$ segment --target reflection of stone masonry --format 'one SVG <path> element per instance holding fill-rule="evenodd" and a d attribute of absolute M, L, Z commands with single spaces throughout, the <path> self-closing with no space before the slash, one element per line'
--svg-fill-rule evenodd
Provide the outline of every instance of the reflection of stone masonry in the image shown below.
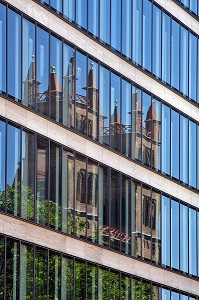
<path fill-rule="evenodd" d="M 63 79 L 63 91 L 57 79 L 55 67 L 51 67 L 49 89 L 41 94 L 39 90 L 40 83 L 36 79 L 36 68 L 33 54 L 33 60 L 30 66 L 26 81 L 24 83 L 24 98 L 28 100 L 28 104 L 42 111 L 46 111 L 49 102 L 50 111 L 52 117 L 56 118 L 57 111 L 61 111 L 62 100 L 64 113 L 63 117 L 67 124 L 74 126 L 74 111 L 76 111 L 76 125 L 78 130 L 83 133 L 87 132 L 90 137 L 97 137 L 97 125 L 99 121 L 99 134 L 104 136 L 105 140 L 109 133 L 114 145 L 119 145 L 120 141 L 120 132 L 122 135 L 122 145 L 126 146 L 129 140 L 133 146 L 131 152 L 133 157 L 143 161 L 146 164 L 157 168 L 158 164 L 160 143 L 160 131 L 161 123 L 158 119 L 156 112 L 155 104 L 152 102 L 146 115 L 145 126 L 142 126 L 142 112 L 138 93 L 135 91 L 132 97 L 132 110 L 130 113 L 132 121 L 130 125 L 126 125 L 121 122 L 118 110 L 117 101 L 115 101 L 115 108 L 111 120 L 110 128 L 104 128 L 104 121 L 107 116 L 102 116 L 99 110 L 99 118 L 98 120 L 99 93 L 96 87 L 94 69 L 92 63 L 88 74 L 86 91 L 85 95 L 75 94 L 75 86 L 77 79 L 75 73 L 75 56 L 71 57 L 67 73 Z M 86 176 L 85 163 L 77 160 L 76 165 L 76 213 L 77 219 L 85 224 L 77 234 L 85 236 L 87 230 L 87 236 L 92 238 L 97 234 L 98 214 L 98 198 L 97 194 L 98 172 L 98 167 L 88 166 L 87 183 L 86 182 Z M 150 192 L 146 189 L 142 189 L 142 222 L 141 221 L 141 207 L 139 201 L 136 201 L 136 227 L 133 233 L 136 240 L 135 248 L 132 252 L 139 256 L 141 252 L 141 237 L 140 224 L 142 224 L 142 255 L 149 260 L 152 252 L 152 259 L 160 260 L 160 241 L 158 232 L 159 228 L 160 207 L 160 203 L 159 199 L 151 198 Z M 111 228 L 106 225 L 100 227 L 100 234 L 122 242 L 122 243 L 131 243 L 132 237 L 125 233 L 125 224 L 121 224 L 121 231 Z M 73 207 L 73 199 L 68 199 L 69 209 L 72 215 Z M 69 190 L 70 198 L 73 196 L 73 184 L 70 184 Z M 140 199 L 141 190 L 138 186 L 136 194 L 137 199 Z M 68 168 L 73 168 L 71 164 Z M 85 200 L 87 194 L 87 201 Z"/>

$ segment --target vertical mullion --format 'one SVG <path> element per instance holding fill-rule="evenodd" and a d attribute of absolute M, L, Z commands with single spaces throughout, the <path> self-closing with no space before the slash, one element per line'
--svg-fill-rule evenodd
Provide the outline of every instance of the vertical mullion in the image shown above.
<path fill-rule="evenodd" d="M 86 194 L 85 192 L 86 202 L 86 237 L 85 237 L 87 240 L 88 236 L 88 157 L 85 157 L 86 163 L 85 161 L 86 165 L 85 176 L 86 180 L 85 182 L 85 186 Z"/>
<path fill-rule="evenodd" d="M 74 96 L 73 94 L 74 98 L 74 127 L 75 131 L 77 131 L 76 116 L 76 60 L 77 54 L 76 56 L 77 48 L 78 47 L 74 46 L 74 64 L 73 71 L 74 69 L 74 74 L 71 75 L 74 76 Z"/>
<path fill-rule="evenodd" d="M 50 182 L 50 178 L 51 174 L 50 165 L 51 165 L 50 163 L 51 147 L 51 142 L 48 138 L 47 140 L 47 162 L 46 166 L 47 170 L 46 169 L 47 175 L 47 188 L 46 186 L 47 192 L 48 209 L 47 218 L 48 218 L 47 222 L 47 226 L 48 226 L 52 225 L 50 223 L 50 185 L 51 187 Z M 46 220 L 45 221 L 46 223 Z"/>
<path fill-rule="evenodd" d="M 23 142 L 22 139 L 23 128 L 21 126 L 20 129 L 20 170 L 19 174 L 20 173 L 19 177 L 20 183 L 20 190 L 19 201 L 20 201 L 19 206 L 17 202 L 17 216 L 23 217 L 22 216 L 22 168 L 23 164 L 22 159 L 22 145 L 23 147 L 22 142 Z M 18 210 L 19 208 L 19 212 Z M 24 132 L 25 134 L 25 131 Z"/>
<path fill-rule="evenodd" d="M 33 299 L 35 299 L 36 295 L 35 296 L 36 289 L 35 291 L 36 286 L 35 282 L 36 280 L 35 276 L 36 277 L 35 265 L 36 261 L 35 249 L 35 245 L 33 245 Z"/>
<path fill-rule="evenodd" d="M 36 94 L 37 89 L 36 86 L 38 81 L 37 78 L 38 80 L 37 68 L 37 64 L 38 60 L 37 55 L 38 38 L 37 33 L 38 31 L 37 22 L 35 22 L 35 71 L 36 83 L 34 88 L 35 98 L 35 102 L 34 106 L 35 104 L 34 110 L 37 111 L 37 97 L 39 100 L 39 95 Z"/>
<path fill-rule="evenodd" d="M 45 250 L 47 251 L 47 279 L 46 277 L 47 283 L 47 296 L 46 294 L 48 300 L 49 298 L 49 259 L 50 253 L 49 255 L 50 250 L 49 249 Z"/>
<path fill-rule="evenodd" d="M 150 256 L 150 261 L 152 261 L 152 203 L 153 191 L 151 186 L 150 191 L 151 196 L 150 203 L 150 219 L 151 227 L 150 231 L 151 237 L 150 238 L 151 244 L 151 248 L 150 253 L 151 251 Z"/>
<path fill-rule="evenodd" d="M 119 151 L 121 154 L 123 149 L 122 148 L 122 126 L 123 122 L 122 117 L 122 78 L 120 75 L 120 149 Z"/>
<path fill-rule="evenodd" d="M 8 170 L 7 172 L 8 166 L 8 123 L 6 119 L 5 121 L 5 134 L 6 132 L 5 137 L 5 207 L 4 209 L 6 213 L 7 211 L 7 182 Z"/>
<path fill-rule="evenodd" d="M 37 163 L 38 157 L 37 159 L 38 148 L 37 137 L 37 133 L 35 133 L 34 136 L 34 149 L 35 147 L 34 155 L 34 159 L 35 157 L 34 162 L 34 222 L 37 223 Z"/>
<path fill-rule="evenodd" d="M 7 254 L 6 256 L 7 244 L 7 238 L 6 236 L 2 237 L 4 238 L 4 300 L 6 300 L 6 266 L 7 266 L 6 262 Z"/>
<path fill-rule="evenodd" d="M 140 256 L 141 254 L 141 258 L 143 261 L 143 254 L 142 256 L 143 250 L 142 248 L 143 244 L 142 246 L 143 242 L 143 234 L 142 236 L 143 232 L 142 227 L 143 222 L 142 218 L 143 220 L 143 215 L 142 210 L 143 212 L 142 197 L 142 182 L 140 182 L 140 192 L 141 190 L 140 196 L 140 200 L 141 212 L 140 221 L 141 225 L 140 223 L 141 229 L 140 227 L 141 231 L 141 246 L 140 244 L 141 248 L 140 246 L 141 251 Z"/>
<path fill-rule="evenodd" d="M 108 188 L 109 186 L 108 197 L 108 217 L 109 215 L 108 220 L 108 226 L 109 230 L 108 230 L 109 232 L 108 237 L 109 235 L 108 246 L 110 249 L 110 227 L 111 221 L 110 223 L 111 217 L 111 191 L 112 187 L 111 180 L 111 170 L 109 166 L 108 169 L 108 179 L 109 183 Z"/>
<path fill-rule="evenodd" d="M 108 86 L 109 90 L 109 128 L 108 132 L 109 132 L 108 142 L 108 146 L 111 147 L 111 88 L 112 80 L 111 82 L 112 78 L 112 73 L 109 67 L 109 88 Z"/>
<path fill-rule="evenodd" d="M 122 247 L 120 246 L 122 246 L 121 237 L 121 229 L 122 213 L 122 178 L 123 180 L 122 175 L 123 174 L 119 173 L 120 186 L 119 199 L 120 197 L 119 202 L 119 209 L 120 213 L 119 218 L 119 227 L 120 235 L 119 233 L 120 239 L 119 243 L 120 243 L 119 249 L 120 253 L 122 251 Z"/>
<path fill-rule="evenodd" d="M 76 223 L 75 218 L 76 202 L 76 153 L 74 150 L 74 165 L 73 176 L 74 180 L 73 195 L 73 225 L 74 223 L 73 228 L 73 235 L 76 236 Z"/>
<path fill-rule="evenodd" d="M 6 89 L 5 93 L 7 97 L 8 95 L 8 2 L 6 5 Z"/>

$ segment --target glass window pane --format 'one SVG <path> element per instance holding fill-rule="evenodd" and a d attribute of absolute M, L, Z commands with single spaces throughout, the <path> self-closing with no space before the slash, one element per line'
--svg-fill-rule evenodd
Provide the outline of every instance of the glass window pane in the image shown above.
<path fill-rule="evenodd" d="M 188 119 L 185 117 L 181 115 L 180 118 L 180 179 L 183 183 L 188 184 L 188 174 L 189 170 L 188 165 L 188 147 L 189 145 L 187 141 L 188 133 Z"/>
<path fill-rule="evenodd" d="M 75 295 L 75 299 L 77 299 L 81 300 L 86 299 L 86 266 L 85 262 L 83 262 L 76 260 L 75 263 Z"/>
<path fill-rule="evenodd" d="M 131 220 L 131 255 L 135 257 L 141 257 L 141 213 L 142 209 L 141 192 L 141 185 L 138 183 L 132 181 L 131 194 L 131 209 L 132 213 Z"/>
<path fill-rule="evenodd" d="M 87 171 L 87 238 L 94 242 L 94 243 L 98 241 L 98 233 L 97 235 L 98 229 L 98 164 L 88 160 Z"/>
<path fill-rule="evenodd" d="M 130 179 L 123 176 L 122 177 L 122 190 L 121 209 L 121 233 L 120 231 L 121 237 L 121 251 L 127 254 L 131 254 L 131 181 Z"/>
<path fill-rule="evenodd" d="M 197 257 L 199 257 L 199 212 L 197 212 Z M 197 274 L 199 274 L 199 259 L 197 259 L 198 263 L 197 264 Z"/>
<path fill-rule="evenodd" d="M 36 82 L 36 75 L 35 70 L 36 72 L 35 57 L 35 25 L 24 18 L 23 19 L 23 30 L 22 47 L 23 55 L 22 60 L 23 58 L 22 64 L 23 68 L 22 69 L 22 100 L 24 105 L 29 106 L 35 108 L 36 102 L 36 96 L 38 84 Z"/>
<path fill-rule="evenodd" d="M 189 274 L 191 274 L 197 276 L 197 251 L 196 246 L 197 236 L 196 232 L 197 228 L 196 215 L 197 212 L 193 209 L 189 208 Z"/>
<path fill-rule="evenodd" d="M 151 97 L 150 95 L 143 92 L 142 95 L 142 162 L 146 165 L 150 166 L 151 164 L 151 146 L 152 128 L 152 118 L 154 114 L 154 104 L 155 103 L 151 104 Z"/>
<path fill-rule="evenodd" d="M 105 269 L 99 268 L 98 283 L 98 300 L 110 299 L 109 298 L 109 271 Z"/>
<path fill-rule="evenodd" d="M 10 96 L 15 98 L 16 100 L 21 99 L 21 16 L 9 9 L 8 10 L 8 79 L 9 77 L 8 84 L 8 93 Z"/>
<path fill-rule="evenodd" d="M 190 0 L 190 10 L 196 14 L 197 16 L 197 0 Z"/>
<path fill-rule="evenodd" d="M 121 0 L 111 0 L 111 46 L 115 49 L 119 51 L 121 51 Z"/>
<path fill-rule="evenodd" d="M 0 121 L 0 210 L 5 210 L 5 175 L 6 157 L 6 126 L 5 122 Z"/>
<path fill-rule="evenodd" d="M 62 231 L 71 234 L 74 232 L 74 213 L 73 215 L 74 209 L 74 195 L 73 197 L 74 191 L 74 157 L 73 153 L 69 152 L 70 151 L 63 150 L 62 163 Z"/>
<path fill-rule="evenodd" d="M 38 111 L 48 116 L 49 114 L 49 61 L 49 33 L 38 27 L 37 28 L 37 53 L 36 57 L 37 67 L 37 78 L 36 87 L 37 95 L 38 95 L 36 100 L 37 106 Z"/>
<path fill-rule="evenodd" d="M 118 172 L 112 171 L 111 172 L 111 194 L 110 213 L 110 244 L 111 248 L 112 248 L 120 250 L 120 203 L 120 175 Z"/>
<path fill-rule="evenodd" d="M 180 152 L 179 145 L 179 123 L 180 119 L 179 117 L 179 113 L 173 110 L 171 110 L 171 176 L 176 179 L 179 179 L 179 150 Z"/>
<path fill-rule="evenodd" d="M 140 300 L 142 299 L 141 292 L 141 282 L 135 279 L 132 279 L 131 284 L 131 298 L 132 300 L 137 299 L 135 300 Z"/>
<path fill-rule="evenodd" d="M 109 145 L 109 126 L 110 126 L 109 122 L 110 118 L 109 116 L 110 90 L 110 74 L 109 70 L 104 68 L 105 67 L 100 66 L 100 85 L 99 89 L 100 93 L 99 98 L 100 99 L 99 106 L 99 142 L 106 145 Z"/>
<path fill-rule="evenodd" d="M 76 23 L 81 27 L 85 29 L 87 29 L 87 0 L 76 0 Z"/>
<path fill-rule="evenodd" d="M 152 226 L 151 219 L 152 221 L 152 205 L 151 192 L 151 188 L 150 188 L 143 186 L 142 189 L 142 257 L 147 260 L 151 260 L 152 248 L 151 240 Z"/>
<path fill-rule="evenodd" d="M 50 84 L 49 88 L 50 106 L 50 117 L 54 119 L 58 122 L 61 122 L 62 110 L 62 57 L 62 44 L 61 40 L 58 39 L 51 35 L 50 38 Z"/>
<path fill-rule="evenodd" d="M 26 244 L 21 244 L 20 253 L 20 300 L 28 299 L 32 299 L 34 298 L 33 293 L 34 288 L 33 284 L 34 280 L 33 270 L 34 268 L 33 251 L 33 247 L 25 245 Z"/>
<path fill-rule="evenodd" d="M 151 115 L 152 119 L 151 124 L 151 135 L 152 143 L 151 162 L 151 166 L 156 170 L 160 170 L 161 168 L 161 102 L 155 99 L 152 99 L 151 110 Z"/>
<path fill-rule="evenodd" d="M 100 0 L 100 39 L 105 43 L 110 44 L 110 0 Z"/>
<path fill-rule="evenodd" d="M 166 289 L 163 289 L 162 287 L 162 295 L 161 299 L 164 300 L 170 300 L 170 291 Z"/>
<path fill-rule="evenodd" d="M 75 1 L 68 0 L 64 0 L 63 3 L 63 13 L 64 17 L 66 17 L 70 22 L 71 20 L 71 22 L 75 20 Z"/>
<path fill-rule="evenodd" d="M 151 284 L 149 283 L 142 282 L 142 299 L 147 300 L 151 300 Z"/>
<path fill-rule="evenodd" d="M 86 237 L 87 226 L 86 219 L 86 159 L 83 157 L 79 155 L 76 156 L 75 165 L 75 187 L 76 191 L 75 212 L 75 217 L 76 235 L 79 237 Z"/>
<path fill-rule="evenodd" d="M 76 54 L 76 129 L 82 133 L 87 133 L 87 99 L 86 94 L 87 90 L 86 88 L 87 84 L 87 80 L 86 76 L 87 72 L 87 57 L 82 54 L 78 52 Z"/>
<path fill-rule="evenodd" d="M 196 91 L 197 67 L 196 60 L 197 62 L 197 40 L 196 36 L 190 33 L 189 38 L 189 97 L 195 101 L 196 101 Z"/>
<path fill-rule="evenodd" d="M 14 126 L 8 125 L 7 148 L 7 212 L 12 213 L 17 216 L 20 212 L 20 184 L 21 170 L 20 157 L 21 153 L 20 138 L 20 130 Z"/>
<path fill-rule="evenodd" d="M 160 193 L 153 191 L 152 192 L 151 214 L 151 218 L 152 238 L 152 246 L 151 244 L 152 252 L 152 262 L 153 260 L 156 264 L 160 264 L 161 260 L 161 231 L 160 218 L 161 210 L 160 212 L 161 206 L 161 197 Z"/>
<path fill-rule="evenodd" d="M 170 266 L 170 238 L 171 240 L 170 233 L 171 220 L 170 211 L 170 199 L 167 197 L 163 195 L 162 197 L 161 210 L 162 221 L 161 222 L 161 257 L 162 265 L 165 266 Z"/>
<path fill-rule="evenodd" d="M 4 268 L 5 264 L 5 247 L 4 242 L 5 244 L 5 238 L 1 236 L 0 237 L 0 296 L 3 300 L 4 294 L 4 280 L 5 266 Z"/>
<path fill-rule="evenodd" d="M 110 236 L 109 227 L 109 193 L 110 181 L 109 183 L 110 178 L 109 173 L 109 169 L 105 167 L 100 166 L 99 169 L 99 219 L 99 243 L 100 245 L 109 246 L 109 234 Z"/>
<path fill-rule="evenodd" d="M 96 140 L 98 135 L 98 116 L 99 96 L 98 75 L 98 64 L 90 59 L 88 59 L 88 68 L 87 89 L 87 93 L 88 113 L 87 119 L 88 132 L 88 136 L 93 139 Z"/>
<path fill-rule="evenodd" d="M 99 0 L 88 0 L 88 31 L 94 35 L 95 37 L 99 37 L 99 18 Z"/>
<path fill-rule="evenodd" d="M 131 299 L 131 281 L 130 277 L 129 277 L 122 275 L 121 278 L 121 285 L 120 287 L 121 291 L 121 295 L 120 297 L 122 298 L 119 298 L 123 300 L 127 300 Z"/>
<path fill-rule="evenodd" d="M 171 292 L 171 293 L 171 300 L 179 300 L 179 296 L 180 298 L 179 293 L 173 292 Z"/>
<path fill-rule="evenodd" d="M 141 137 L 142 123 L 141 125 L 142 119 L 141 99 L 141 90 L 136 87 L 133 86 L 132 89 L 132 108 L 131 119 L 132 137 L 131 146 L 132 154 L 132 158 L 140 161 L 142 160 L 141 141 Z"/>
<path fill-rule="evenodd" d="M 164 105 L 162 105 L 162 172 L 169 175 L 170 173 L 170 156 L 171 158 L 170 151 L 170 123 L 170 108 Z"/>
<path fill-rule="evenodd" d="M 75 97 L 75 50 L 64 43 L 63 46 L 63 124 L 69 127 L 74 128 L 74 117 Z"/>
<path fill-rule="evenodd" d="M 8 299 L 19 299 L 19 244 L 13 240 L 9 238 L 7 238 L 6 249 L 6 285 L 5 298 Z"/>
<path fill-rule="evenodd" d="M 109 287 L 110 299 L 114 299 L 118 300 L 121 299 L 120 296 L 120 281 L 119 274 L 115 272 L 110 272 L 109 275 L 110 276 L 109 279 L 109 285 L 110 285 Z"/>
<path fill-rule="evenodd" d="M 191 121 L 189 121 L 189 185 L 195 188 L 196 188 L 196 124 Z"/>
<path fill-rule="evenodd" d="M 61 268 L 61 299 L 64 300 L 73 299 L 74 280 L 73 275 L 73 269 L 74 271 L 73 264 L 73 259 L 62 257 Z"/>
<path fill-rule="evenodd" d="M 188 207 L 182 204 L 180 204 L 180 270 L 187 273 L 188 271 Z"/>
<path fill-rule="evenodd" d="M 111 148 L 116 149 L 114 150 L 120 151 L 121 147 L 121 125 L 122 127 L 121 120 L 121 110 L 120 91 L 120 85 L 121 81 L 119 76 L 118 76 L 113 73 L 111 73 L 111 115 L 110 134 L 110 142 Z"/>
<path fill-rule="evenodd" d="M 50 0 L 50 4 L 51 8 L 54 8 L 52 9 L 56 10 L 57 13 L 60 13 L 58 12 L 62 13 L 62 0 Z"/>
<path fill-rule="evenodd" d="M 59 255 L 56 255 L 52 252 L 50 252 L 49 255 L 49 279 L 48 277 L 49 285 L 49 295 L 48 293 L 49 300 L 51 300 L 60 299 L 61 287 L 60 279 L 61 275 L 61 271 L 60 264 L 61 264 Z"/>
<path fill-rule="evenodd" d="M 38 299 L 45 299 L 45 297 L 47 294 L 47 286 L 48 268 L 48 258 L 47 251 L 39 248 L 36 248 L 35 259 L 35 298 Z"/>
<path fill-rule="evenodd" d="M 138 0 L 134 0 L 133 3 L 133 40 L 132 38 L 133 45 L 132 43 L 133 51 L 133 61 L 138 64 L 141 65 L 142 63 L 142 53 L 141 48 L 142 50 L 142 39 L 140 38 L 142 35 L 142 1 Z"/>
<path fill-rule="evenodd" d="M 197 53 L 198 51 L 197 60 L 197 103 L 199 103 L 199 40 L 198 38 L 197 45 Z M 199 5 L 199 0 L 198 1 L 198 7 Z"/>
<path fill-rule="evenodd" d="M 21 217 L 30 220 L 34 220 L 34 212 L 35 184 L 35 134 L 30 133 L 23 131 L 22 132 L 22 160 L 21 173 L 22 179 L 22 191 L 21 202 L 22 200 L 21 209 Z"/>
<path fill-rule="evenodd" d="M 161 34 L 161 26 L 162 22 L 161 11 L 159 8 L 154 5 L 153 6 L 153 42 L 152 61 L 153 63 L 152 67 L 152 71 L 154 75 L 156 75 L 159 79 L 161 76 Z"/>
<path fill-rule="evenodd" d="M 148 0 L 147 0 L 143 2 L 143 67 L 149 71 L 151 71 L 151 61 L 152 35 L 151 37 L 152 33 L 152 3 Z"/>
<path fill-rule="evenodd" d="M 132 113 L 131 104 L 132 100 L 131 91 L 131 84 L 126 81 L 122 79 L 122 130 L 122 153 L 127 156 L 130 157 L 131 155 L 131 125 Z"/>
<path fill-rule="evenodd" d="M 125 0 L 127 1 L 122 1 L 122 52 L 127 58 L 131 58 L 132 56 L 132 41 L 131 43 L 132 35 L 132 1 L 130 0 Z"/>
<path fill-rule="evenodd" d="M 171 200 L 171 267 L 178 270 L 179 268 L 179 229 L 179 203 L 175 201 Z"/>
<path fill-rule="evenodd" d="M 188 31 L 184 28 L 181 25 L 181 32 L 180 55 L 180 90 L 183 94 L 187 96 L 188 94 L 188 74 L 189 76 L 188 67 Z"/>
<path fill-rule="evenodd" d="M 60 175 L 60 167 L 61 169 L 60 162 L 60 147 L 56 146 L 55 144 L 51 143 L 50 146 L 50 188 L 49 209 L 49 225 L 57 230 L 61 228 L 61 205 L 60 184 L 60 180 L 61 182 Z"/>
<path fill-rule="evenodd" d="M 179 63 L 180 51 L 180 25 L 176 21 L 172 19 L 172 26 L 171 45 L 171 84 L 175 89 L 179 90 L 179 75 L 180 67 Z"/>
<path fill-rule="evenodd" d="M 170 62 L 171 64 L 170 57 L 170 27 L 171 17 L 164 13 L 162 15 L 162 80 L 168 84 L 170 84 Z"/>
<path fill-rule="evenodd" d="M 48 164 L 48 141 L 42 137 L 38 137 L 37 142 L 37 154 L 36 152 L 37 158 L 37 186 L 36 213 L 36 222 L 44 225 L 48 224 L 48 193 L 47 189 L 48 185 L 48 176 L 47 172 Z"/>
<path fill-rule="evenodd" d="M 6 92 L 6 7 L 0 3 L 0 93 L 2 92 Z"/>
<path fill-rule="evenodd" d="M 98 271 L 97 267 L 89 264 L 87 264 L 87 299 L 92 300 L 93 300 L 97 299 L 97 295 L 98 281 Z"/>

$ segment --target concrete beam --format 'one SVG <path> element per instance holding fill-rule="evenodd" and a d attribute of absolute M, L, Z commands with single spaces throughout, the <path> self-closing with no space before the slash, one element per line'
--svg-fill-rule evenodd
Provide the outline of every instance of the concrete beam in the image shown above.
<path fill-rule="evenodd" d="M 113 152 L 92 141 L 85 138 L 39 115 L 16 103 L 0 97 L 0 115 L 27 128 L 45 136 L 65 146 L 75 150 L 85 155 L 117 170 L 125 174 L 145 183 L 185 202 L 199 208 L 199 194 L 194 192 L 172 181 L 133 162 L 120 155 Z"/>
<path fill-rule="evenodd" d="M 145 88 L 152 93 L 177 109 L 188 115 L 199 122 L 199 109 L 183 98 L 172 91 L 162 84 L 136 68 L 101 45 L 97 43 L 97 42 L 69 24 L 62 20 L 57 16 L 47 10 L 37 3 L 31 0 L 14 0 L 8 0 L 6 1 L 21 11 L 64 38 L 88 53 L 116 71 L 133 81 L 137 84 Z M 171 13 L 175 12 L 179 17 L 184 16 L 184 21 L 187 26 L 197 29 L 196 33 L 199 33 L 199 23 L 183 10 L 178 7 L 172 0 L 158 0 L 157 2 L 171 10 Z"/>
<path fill-rule="evenodd" d="M 56 232 L 6 215 L 0 213 L 0 233 L 32 243 L 57 251 L 87 260 L 91 262 L 95 263 L 137 276 L 165 285 L 196 295 L 198 294 L 198 281 L 180 275 L 132 258 L 94 245 Z"/>

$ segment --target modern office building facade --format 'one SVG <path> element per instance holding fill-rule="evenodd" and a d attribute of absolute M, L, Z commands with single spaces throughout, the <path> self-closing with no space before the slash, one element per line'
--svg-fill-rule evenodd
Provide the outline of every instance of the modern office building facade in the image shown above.
<path fill-rule="evenodd" d="M 43 1 L 22 0 L 0 0 L 0 219 L 0 299 L 134 299 L 191 300 L 199 298 L 199 73 L 199 3 L 195 0 L 186 1 L 156 0 L 50 0 Z"/>

